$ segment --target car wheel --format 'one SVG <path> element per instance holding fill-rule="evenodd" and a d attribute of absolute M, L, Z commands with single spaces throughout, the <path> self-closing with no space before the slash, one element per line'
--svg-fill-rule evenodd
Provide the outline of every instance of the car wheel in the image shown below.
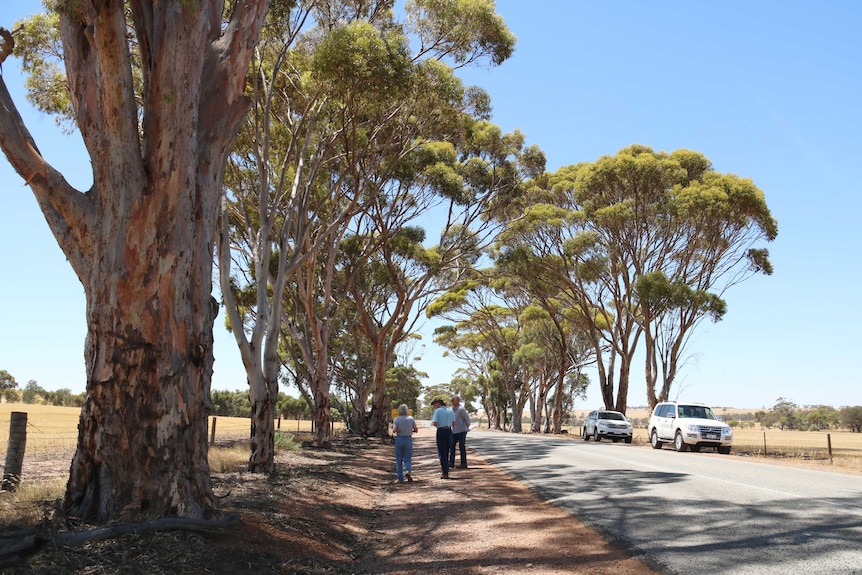
<path fill-rule="evenodd" d="M 684 452 L 688 450 L 688 445 L 684 442 L 681 431 L 678 430 L 675 435 L 674 442 L 674 447 L 677 452 Z"/>
<path fill-rule="evenodd" d="M 730 454 L 731 450 L 731 446 L 719 446 L 718 449 L 719 454 L 727 455 Z"/>
<path fill-rule="evenodd" d="M 587 433 L 587 429 L 585 426 L 583 429 L 583 440 L 585 441 L 589 440 L 589 437 Z"/>
<path fill-rule="evenodd" d="M 650 439 L 652 448 L 655 449 L 661 449 L 662 445 L 663 445 L 661 441 L 659 441 L 656 430 L 654 429 L 651 434 Z"/>
<path fill-rule="evenodd" d="M 629 444 L 632 443 L 632 438 L 633 437 L 629 436 L 624 439 L 625 443 Z"/>
<path fill-rule="evenodd" d="M 600 435 L 598 431 L 598 427 L 594 430 L 594 434 L 593 438 L 595 442 L 599 442 L 601 439 Z"/>

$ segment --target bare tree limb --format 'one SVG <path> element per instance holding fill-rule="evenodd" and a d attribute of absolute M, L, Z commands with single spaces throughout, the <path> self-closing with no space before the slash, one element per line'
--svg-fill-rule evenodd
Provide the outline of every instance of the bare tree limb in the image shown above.
<path fill-rule="evenodd" d="M 140 522 L 109 525 L 84 531 L 50 534 L 37 534 L 28 529 L 27 533 L 11 537 L 0 538 L 0 568 L 5 568 L 22 562 L 48 544 L 56 547 L 65 546 L 78 546 L 93 541 L 99 541 L 122 536 L 132 533 L 138 534 L 151 531 L 181 530 L 199 532 L 217 532 L 240 525 L 241 519 L 237 513 L 230 513 L 217 520 L 206 520 L 186 518 L 168 517 Z"/>

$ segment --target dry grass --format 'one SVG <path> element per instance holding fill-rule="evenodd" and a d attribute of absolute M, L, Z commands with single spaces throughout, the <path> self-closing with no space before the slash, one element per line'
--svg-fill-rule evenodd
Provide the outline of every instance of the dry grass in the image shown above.
<path fill-rule="evenodd" d="M 247 444 L 236 444 L 229 447 L 214 447 L 209 450 L 208 457 L 211 472 L 216 473 L 226 473 L 239 472 L 247 469 L 249 458 L 249 450 Z"/>
<path fill-rule="evenodd" d="M 30 404 L 18 404 L 0 403 L 0 447 L 7 445 L 11 413 L 15 411 L 27 413 L 27 437 L 26 452 L 33 454 L 56 454 L 73 453 L 77 440 L 77 430 L 80 408 Z M 244 418 L 218 416 L 208 418 L 208 434 L 212 434 L 212 428 L 215 424 L 215 442 L 246 439 L 250 435 L 250 419 Z M 308 420 L 282 420 L 274 423 L 278 430 L 287 433 L 309 433 L 312 428 L 312 422 Z M 334 430 L 339 431 L 343 426 L 336 422 Z"/>
<path fill-rule="evenodd" d="M 38 523 L 45 515 L 46 509 L 63 496 L 67 480 L 63 478 L 21 485 L 17 491 L 3 494 L 0 498 L 0 525 L 33 524 Z"/>

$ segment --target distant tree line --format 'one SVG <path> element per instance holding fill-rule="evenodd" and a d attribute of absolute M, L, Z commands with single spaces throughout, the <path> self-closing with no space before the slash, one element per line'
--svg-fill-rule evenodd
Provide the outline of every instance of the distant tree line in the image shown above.
<path fill-rule="evenodd" d="M 809 406 L 801 407 L 786 398 L 780 397 L 772 408 L 768 410 L 760 410 L 754 413 L 754 419 L 764 428 L 777 428 L 783 430 L 800 430 L 815 431 L 844 428 L 857 433 L 862 432 L 862 406 L 845 406 L 838 409 L 827 405 Z"/>
<path fill-rule="evenodd" d="M 55 391 L 49 391 L 40 386 L 35 380 L 29 380 L 23 389 L 18 389 L 18 384 L 14 377 L 5 370 L 0 370 L 0 392 L 7 403 L 41 404 L 46 405 L 77 407 L 83 406 L 85 394 L 73 394 L 69 388 L 62 388 Z"/>

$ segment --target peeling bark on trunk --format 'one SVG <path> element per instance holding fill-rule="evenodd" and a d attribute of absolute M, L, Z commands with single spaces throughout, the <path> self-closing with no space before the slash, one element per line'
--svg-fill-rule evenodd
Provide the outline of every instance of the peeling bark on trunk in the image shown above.
<path fill-rule="evenodd" d="M 274 422 L 276 418 L 276 409 L 278 389 L 277 379 L 270 381 L 262 381 L 257 385 L 250 386 L 251 419 L 250 438 L 250 453 L 248 467 L 248 471 L 254 473 L 271 473 L 274 469 L 275 433 Z"/>
<path fill-rule="evenodd" d="M 320 447 L 329 447 L 331 439 L 330 427 L 331 425 L 331 416 L 330 418 L 331 407 L 329 399 L 328 386 L 324 393 L 322 388 L 315 387 L 315 433 L 313 437 L 313 445 Z"/>
<path fill-rule="evenodd" d="M 218 308 L 211 295 L 213 249 L 226 154 L 248 107 L 242 91 L 248 64 L 268 4 L 266 0 L 239 1 L 227 25 L 222 22 L 222 4 L 214 0 L 195 4 L 131 0 L 127 3 L 81 0 L 60 15 L 67 79 L 78 125 L 93 163 L 93 187 L 84 195 L 73 188 L 43 160 L 0 78 L 0 146 L 17 173 L 30 185 L 48 224 L 83 285 L 87 299 L 86 396 L 80 419 L 78 441 L 63 506 L 65 514 L 101 523 L 163 517 L 209 518 L 219 514 L 210 481 L 207 454 L 206 415 L 213 364 L 213 324 Z M 132 77 L 126 11 L 127 6 L 132 16 L 143 74 L 143 107 L 139 110 Z"/>
<path fill-rule="evenodd" d="M 552 420 L 553 432 L 555 434 L 560 434 L 562 431 L 563 409 L 563 403 L 565 387 L 565 378 L 566 372 L 564 368 L 566 362 L 562 360 L 560 369 L 557 377 L 555 401 Z"/>

